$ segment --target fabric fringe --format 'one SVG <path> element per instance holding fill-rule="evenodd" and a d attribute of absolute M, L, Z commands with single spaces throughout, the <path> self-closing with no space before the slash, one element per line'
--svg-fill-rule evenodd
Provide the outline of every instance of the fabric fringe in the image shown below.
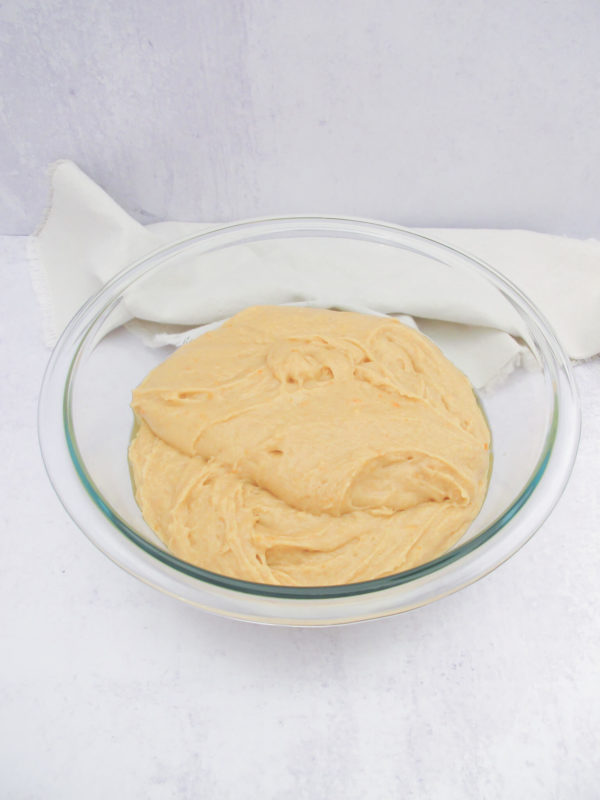
<path fill-rule="evenodd" d="M 42 336 L 47 347 L 53 347 L 58 338 L 51 298 L 48 277 L 39 254 L 37 235 L 29 235 L 27 242 L 27 257 L 31 282 L 41 313 Z"/>
<path fill-rule="evenodd" d="M 27 246 L 27 257 L 31 282 L 41 312 L 42 332 L 45 344 L 49 347 L 53 347 L 58 338 L 58 333 L 52 305 L 49 279 L 38 249 L 38 238 L 47 223 L 53 204 L 54 191 L 52 177 L 57 167 L 66 160 L 62 159 L 50 164 L 47 173 L 49 178 L 50 188 L 49 197 L 40 223 L 34 232 L 28 237 Z"/>

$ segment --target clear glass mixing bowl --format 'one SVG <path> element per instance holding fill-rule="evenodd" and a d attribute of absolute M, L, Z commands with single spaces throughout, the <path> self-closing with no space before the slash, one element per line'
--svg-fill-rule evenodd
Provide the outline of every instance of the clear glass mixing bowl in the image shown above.
<path fill-rule="evenodd" d="M 83 306 L 65 330 L 51 356 L 42 385 L 39 406 L 39 433 L 42 453 L 50 479 L 65 508 L 87 537 L 118 565 L 154 587 L 204 609 L 241 619 L 288 625 L 325 625 L 370 619 L 411 609 L 445 596 L 487 574 L 518 550 L 543 523 L 565 488 L 576 454 L 580 425 L 579 405 L 569 362 L 546 321 L 524 295 L 490 267 L 443 244 L 391 225 L 351 219 L 305 217 L 258 220 L 223 226 L 170 245 L 121 272 Z M 408 571 L 353 585 L 301 588 L 255 584 L 208 572 L 173 557 L 145 523 L 134 500 L 126 453 L 132 430 L 131 391 L 171 350 L 166 347 L 148 347 L 139 334 L 160 331 L 174 334 L 198 324 L 222 320 L 250 304 L 299 301 L 289 275 L 301 275 L 311 260 L 312 275 L 327 275 L 327 292 L 319 294 L 319 281 L 305 288 L 314 304 L 347 309 L 349 292 L 362 298 L 361 310 L 394 311 L 420 317 L 412 288 L 416 277 L 426 277 L 433 304 L 442 309 L 451 294 L 473 324 L 485 322 L 489 310 L 505 319 L 528 357 L 530 369 L 517 369 L 495 389 L 480 394 L 492 433 L 494 461 L 485 506 L 460 542 L 440 558 Z M 350 275 L 335 254 L 342 243 L 345 253 L 365 264 L 359 275 Z M 480 325 L 470 346 L 484 354 L 493 332 Z M 145 317 L 155 322 L 122 326 L 133 317 Z M 435 339 L 436 323 L 423 329 Z"/>

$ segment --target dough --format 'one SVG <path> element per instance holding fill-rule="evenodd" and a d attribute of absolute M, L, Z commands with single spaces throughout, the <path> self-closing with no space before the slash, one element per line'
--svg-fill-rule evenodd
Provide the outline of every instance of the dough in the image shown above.
<path fill-rule="evenodd" d="M 180 348 L 151 372 L 133 393 L 132 407 L 140 424 L 129 451 L 137 501 L 148 524 L 177 557 L 211 571 L 253 582 L 298 586 L 345 584 L 376 578 L 412 568 L 444 553 L 461 537 L 480 509 L 486 492 L 490 463 L 490 432 L 469 382 L 424 335 L 390 318 L 348 312 L 280 306 L 261 306 L 245 309 L 215 330 Z"/>

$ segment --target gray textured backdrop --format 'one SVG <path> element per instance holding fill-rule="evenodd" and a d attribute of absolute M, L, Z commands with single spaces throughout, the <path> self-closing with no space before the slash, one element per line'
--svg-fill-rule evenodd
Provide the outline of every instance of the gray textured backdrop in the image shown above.
<path fill-rule="evenodd" d="M 331 212 L 383 218 L 407 224 L 519 227 L 600 237 L 600 4 L 594 0 L 437 0 L 433 2 L 378 0 L 38 0 L 9 0 L 0 4 L 0 232 L 27 233 L 38 223 L 46 198 L 45 165 L 60 157 L 73 158 L 142 222 L 168 218 L 217 220 L 285 212 Z"/>

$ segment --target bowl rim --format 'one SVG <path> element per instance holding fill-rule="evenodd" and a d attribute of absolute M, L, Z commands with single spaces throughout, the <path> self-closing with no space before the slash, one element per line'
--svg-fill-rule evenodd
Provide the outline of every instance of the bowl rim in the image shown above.
<path fill-rule="evenodd" d="M 57 382 L 50 379 L 58 364 L 64 362 L 68 347 L 75 346 L 65 374 L 61 400 L 64 441 L 71 464 L 87 495 L 111 524 L 145 554 L 184 575 L 202 583 L 256 597 L 277 598 L 297 601 L 348 598 L 383 591 L 415 582 L 459 562 L 494 538 L 518 513 L 534 494 L 551 460 L 561 455 L 562 472 L 553 497 L 547 499 L 542 521 L 548 516 L 566 485 L 576 456 L 580 425 L 580 414 L 576 388 L 569 361 L 548 323 L 530 299 L 508 279 L 485 262 L 428 236 L 390 223 L 351 217 L 311 215 L 258 218 L 215 226 L 157 249 L 119 272 L 82 306 L 64 330 L 53 351 L 45 372 L 40 393 L 38 419 L 40 444 L 46 469 L 60 500 L 86 536 L 116 562 L 120 563 L 71 512 L 71 504 L 56 479 L 51 452 L 52 446 L 45 435 L 44 427 L 48 421 L 43 410 L 50 394 L 56 394 Z M 73 423 L 71 403 L 73 380 L 83 348 L 127 288 L 166 260 L 198 242 L 214 240 L 218 241 L 229 234 L 259 234 L 264 227 L 275 233 L 295 231 L 326 237 L 334 231 L 358 234 L 391 234 L 396 240 L 404 238 L 417 245 L 417 251 L 431 258 L 431 253 L 423 253 L 423 246 L 455 259 L 496 286 L 526 318 L 546 347 L 541 347 L 545 368 L 549 370 L 552 385 L 553 407 L 541 454 L 526 484 L 501 515 L 476 536 L 441 556 L 411 569 L 380 578 L 348 584 L 304 587 L 270 585 L 241 580 L 209 571 L 186 562 L 152 544 L 127 524 L 102 495 L 89 474 L 78 448 Z M 556 454 L 557 432 L 566 408 L 559 401 L 559 371 L 575 402 L 569 407 L 571 436 L 561 442 L 563 452 Z M 521 540 L 523 545 L 534 533 L 540 523 Z M 473 580 L 490 571 L 505 559 L 501 559 Z M 225 247 L 244 243 L 226 241 Z"/>

